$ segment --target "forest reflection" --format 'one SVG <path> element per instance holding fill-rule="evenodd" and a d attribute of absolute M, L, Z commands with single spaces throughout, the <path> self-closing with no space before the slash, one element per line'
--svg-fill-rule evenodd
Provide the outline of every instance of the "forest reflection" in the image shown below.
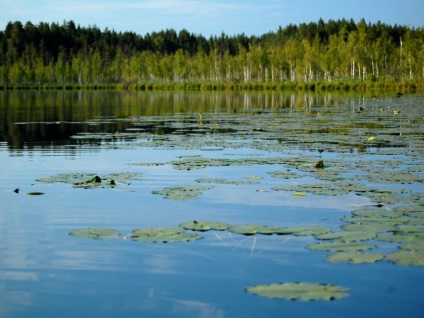
<path fill-rule="evenodd" d="M 6 143 L 9 150 L 30 149 L 38 147 L 53 147 L 71 144 L 70 136 L 83 132 L 95 133 L 124 131 L 132 124 L 127 121 L 103 120 L 99 119 L 124 118 L 135 116 L 168 116 L 181 113 L 189 114 L 210 113 L 231 114 L 253 110 L 260 110 L 277 111 L 283 109 L 308 114 L 312 111 L 314 106 L 324 107 L 350 104 L 354 105 L 363 103 L 363 97 L 358 95 L 354 96 L 339 92 L 334 92 L 325 94 L 312 92 L 174 92 L 164 91 L 142 92 L 120 91 L 0 91 L 0 142 Z M 94 125 L 90 120 L 96 120 Z"/>

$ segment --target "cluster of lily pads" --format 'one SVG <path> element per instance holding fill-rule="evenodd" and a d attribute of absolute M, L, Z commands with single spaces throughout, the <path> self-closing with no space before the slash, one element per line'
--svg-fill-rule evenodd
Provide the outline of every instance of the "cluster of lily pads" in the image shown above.
<path fill-rule="evenodd" d="M 231 226 L 230 224 L 214 221 L 199 221 L 196 220 L 182 223 L 177 227 L 142 228 L 134 230 L 129 234 L 123 235 L 117 230 L 101 228 L 85 228 L 76 230 L 69 233 L 71 236 L 75 236 L 83 238 L 104 239 L 110 238 L 129 239 L 142 242 L 160 242 L 164 243 L 192 241 L 203 238 L 196 232 L 203 232 L 212 230 L 221 231 L 227 230 L 232 233 L 238 234 L 249 235 L 261 234 L 266 235 L 278 234 L 279 235 L 311 235 L 328 232 L 329 228 L 318 226 L 311 226 L 289 227 L 283 228 L 266 225 L 248 224 Z"/>
<path fill-rule="evenodd" d="M 413 148 L 423 146 L 422 135 L 423 111 L 415 106 L 411 96 L 411 102 L 407 98 L 394 100 L 369 100 L 366 105 L 360 105 L 363 109 L 359 112 L 349 105 L 308 109 L 303 108 L 250 110 L 234 113 L 225 112 L 175 114 L 171 116 L 152 116 L 117 118 L 107 120 L 124 121 L 130 127 L 123 131 L 116 131 L 97 133 L 81 133 L 71 137 L 75 140 L 102 140 L 113 143 L 112 147 L 150 147 L 190 149 L 198 149 L 215 147 L 222 149 L 245 147 L 247 141 L 251 148 L 273 152 L 290 149 L 324 150 L 331 152 L 347 153 L 356 150 L 362 152 L 375 152 L 375 149 L 399 149 L 397 153 L 413 152 Z M 133 141 L 128 145 L 115 143 L 116 139 Z M 392 109 L 402 107 L 402 112 L 395 114 Z M 108 147 L 107 143 L 101 146 Z"/>
<path fill-rule="evenodd" d="M 345 217 L 341 220 L 345 222 L 340 231 L 330 231 L 328 227 L 317 226 L 279 227 L 267 225 L 250 224 L 236 225 L 213 221 L 193 221 L 182 223 L 178 227 L 164 228 L 144 228 L 133 230 L 131 234 L 123 235 L 118 231 L 110 229 L 94 228 L 81 229 L 68 233 L 71 235 L 86 238 L 102 239 L 109 238 L 129 238 L 135 241 L 148 242 L 180 242 L 196 240 L 203 237 L 194 231 L 202 232 L 212 230 L 222 231 L 227 230 L 232 233 L 247 235 L 261 234 L 266 235 L 294 235 L 298 236 L 313 235 L 319 242 L 306 246 L 307 249 L 325 251 L 333 253 L 327 257 L 327 261 L 336 263 L 346 261 L 352 264 L 356 264 L 379 261 L 384 258 L 394 263 L 402 265 L 411 265 L 424 266 L 424 206 L 415 206 L 402 206 L 392 210 L 376 209 L 362 209 L 353 211 L 351 217 Z M 364 251 L 373 249 L 377 246 L 368 241 L 381 241 L 399 243 L 400 251 L 392 252 L 385 256 L 380 253 L 369 253 Z"/>
<path fill-rule="evenodd" d="M 123 173 L 113 173 L 101 175 L 97 175 L 96 173 L 81 173 L 76 172 L 72 173 L 60 173 L 49 177 L 36 179 L 37 182 L 46 183 L 55 183 L 60 182 L 70 184 L 75 188 L 93 189 L 96 188 L 113 188 L 119 185 L 130 185 L 130 180 L 139 179 L 140 177 L 140 173 L 127 172 Z"/>
<path fill-rule="evenodd" d="M 232 226 L 226 223 L 214 221 L 191 221 L 182 223 L 177 227 L 140 228 L 134 230 L 129 234 L 123 235 L 117 230 L 101 228 L 85 228 L 76 230 L 69 233 L 70 235 L 83 238 L 102 239 L 112 238 L 123 239 L 130 239 L 137 242 L 160 242 L 165 243 L 194 241 L 203 238 L 199 233 L 212 230 L 219 231 L 228 231 L 235 234 L 252 235 L 260 234 L 265 235 L 291 235 L 302 236 L 313 235 L 319 242 L 307 245 L 306 249 L 331 252 L 325 260 L 333 263 L 346 262 L 353 264 L 371 263 L 385 259 L 395 264 L 424 266 L 424 207 L 417 205 L 412 206 L 402 206 L 392 210 L 376 209 L 378 208 L 354 210 L 351 217 L 345 217 L 341 220 L 347 223 L 338 231 L 331 231 L 328 227 L 318 226 L 278 227 L 267 225 L 250 224 L 236 225 Z M 247 287 L 246 292 L 267 297 L 304 301 L 313 300 L 331 300 L 343 298 L 348 296 L 346 288 L 329 284 L 313 283 L 287 283 L 260 285 Z M 398 243 L 401 250 L 387 254 L 363 252 L 377 247 L 369 242 L 374 240 Z"/>
<path fill-rule="evenodd" d="M 297 196 L 317 195 L 326 196 L 345 195 L 351 193 L 369 198 L 376 207 L 351 211 L 353 215 L 340 219 L 344 223 L 338 232 L 319 226 L 286 228 L 267 225 L 248 224 L 232 226 L 221 222 L 203 221 L 191 221 L 172 228 L 145 228 L 133 230 L 130 234 L 123 235 L 116 230 L 92 228 L 73 231 L 69 235 L 97 239 L 113 238 L 129 239 L 139 242 L 186 242 L 200 239 L 202 231 L 217 230 L 246 235 L 313 235 L 318 241 L 305 247 L 310 250 L 325 251 L 327 262 L 356 264 L 371 263 L 385 260 L 396 264 L 408 266 L 424 266 L 424 196 L 422 192 L 413 192 L 410 186 L 422 185 L 424 178 L 424 170 L 421 164 L 424 147 L 424 109 L 416 107 L 405 99 L 370 100 L 358 110 L 352 105 L 314 109 L 306 108 L 250 110 L 236 113 L 178 114 L 173 116 L 139 117 L 120 118 L 115 120 L 130 121 L 127 131 L 96 134 L 78 134 L 72 138 L 81 142 L 89 139 L 106 141 L 98 147 L 126 148 L 131 147 L 144 147 L 166 149 L 193 149 L 205 152 L 247 148 L 254 150 L 254 154 L 230 158 L 226 156 L 207 158 L 198 155 L 181 157 L 170 162 L 132 163 L 138 166 L 151 166 L 170 165 L 181 171 L 190 171 L 215 167 L 266 165 L 284 166 L 284 171 L 275 170 L 268 172 L 271 177 L 285 180 L 297 179 L 288 185 L 283 182 L 269 190 L 290 192 Z M 247 287 L 247 292 L 268 297 L 301 300 L 321 299 L 326 300 L 339 299 L 347 296 L 347 288 L 329 284 L 309 283 L 282 283 Z M 220 185 L 233 185 L 260 184 L 262 177 L 252 176 L 246 180 L 230 180 L 222 178 L 204 178 L 193 180 L 199 184 L 172 186 L 151 192 L 170 200 L 194 200 L 203 192 Z M 54 176 L 54 181 L 38 179 L 42 182 L 67 182 L 76 187 L 114 187 L 110 180 L 117 184 L 125 184 L 129 179 L 121 176 L 99 176 L 101 183 L 91 182 L 97 175 L 86 174 L 76 178 L 60 175 Z M 391 242 L 394 251 L 388 253 L 372 252 L 379 242 Z M 393 113 L 393 109 L 402 106 L 402 112 Z M 277 154 L 270 156 L 258 155 L 258 153 Z M 132 142 L 115 144 L 116 140 Z M 304 177 L 309 177 L 308 182 L 301 182 Z M 128 178 L 138 178 L 135 174 Z M 310 177 L 318 181 L 311 182 Z"/>

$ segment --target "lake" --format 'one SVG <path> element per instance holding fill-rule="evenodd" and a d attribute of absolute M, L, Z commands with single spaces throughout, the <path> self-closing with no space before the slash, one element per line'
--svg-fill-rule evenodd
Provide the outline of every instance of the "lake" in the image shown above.
<path fill-rule="evenodd" d="M 226 92 L 120 92 L 98 91 L 0 91 L 0 317 L 296 317 L 423 317 L 424 255 L 424 95 L 369 96 L 342 93 Z M 273 294 L 263 295 L 273 287 L 278 290 Z M 341 290 L 329 291 L 333 285 Z"/>

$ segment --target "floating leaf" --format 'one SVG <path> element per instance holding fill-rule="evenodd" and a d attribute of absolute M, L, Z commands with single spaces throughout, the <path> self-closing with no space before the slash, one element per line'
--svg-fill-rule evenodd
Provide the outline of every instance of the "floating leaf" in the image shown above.
<path fill-rule="evenodd" d="M 406 225 L 400 225 L 398 226 L 398 230 L 394 231 L 394 234 L 407 235 L 411 235 L 424 237 L 424 226 L 420 225 L 417 225 L 410 224 Z"/>
<path fill-rule="evenodd" d="M 303 176 L 301 175 L 291 171 L 271 171 L 267 173 L 269 174 L 274 178 L 290 179 L 295 178 L 300 178 Z"/>
<path fill-rule="evenodd" d="M 326 260 L 333 263 L 338 263 L 346 261 L 351 264 L 373 263 L 374 262 L 381 260 L 384 256 L 382 254 L 378 253 L 363 253 L 355 251 L 351 252 L 339 252 L 327 257 Z"/>
<path fill-rule="evenodd" d="M 340 219 L 344 222 L 345 222 L 349 223 L 371 225 L 376 223 L 379 224 L 396 225 L 403 224 L 408 222 L 408 219 L 402 218 L 395 218 L 373 217 L 361 217 L 355 216 L 353 217 L 344 217 Z"/>
<path fill-rule="evenodd" d="M 60 182 L 72 184 L 76 188 L 92 189 L 97 188 L 113 188 L 119 185 L 127 185 L 129 184 L 128 180 L 135 179 L 141 174 L 137 173 L 115 173 L 102 175 L 98 175 L 94 173 L 79 173 L 63 173 L 57 174 L 47 178 L 40 178 L 36 180 L 37 182 L 50 183 Z"/>
<path fill-rule="evenodd" d="M 307 194 L 303 193 L 296 192 L 291 194 L 294 196 L 302 197 L 309 196 Z"/>
<path fill-rule="evenodd" d="M 69 235 L 78 237 L 83 238 L 102 239 L 113 238 L 111 237 L 117 238 L 120 236 L 120 232 L 117 231 L 112 229 L 100 228 L 82 228 L 84 229 L 80 229 L 70 232 Z"/>
<path fill-rule="evenodd" d="M 167 187 L 162 190 L 156 190 L 151 192 L 154 194 L 163 195 L 165 199 L 174 200 L 193 200 L 197 198 L 198 196 L 202 194 L 202 192 L 200 191 L 211 189 L 215 187 L 211 186 L 205 186 L 200 185 L 196 186 L 181 186 Z"/>
<path fill-rule="evenodd" d="M 224 223 L 220 222 L 208 221 L 199 221 L 193 220 L 195 221 L 187 222 L 183 223 L 178 226 L 188 230 L 206 231 L 211 230 L 218 230 L 220 231 L 228 229 L 231 225 Z"/>
<path fill-rule="evenodd" d="M 369 243 L 359 242 L 345 242 L 347 241 L 335 240 L 337 241 L 321 243 L 323 242 L 307 245 L 306 248 L 311 250 L 332 251 L 351 251 L 366 250 L 370 249 L 375 248 L 375 245 L 367 244 Z"/>
<path fill-rule="evenodd" d="M 395 208 L 394 210 L 397 212 L 402 213 L 408 216 L 415 217 L 423 217 L 424 215 L 424 206 L 420 205 L 409 205 L 405 206 L 400 206 Z"/>
<path fill-rule="evenodd" d="M 401 248 L 402 250 L 406 250 L 415 251 L 424 252 L 424 238 L 420 237 L 422 238 L 416 240 L 410 241 L 409 242 L 402 245 Z"/>
<path fill-rule="evenodd" d="M 401 212 L 397 212 L 392 210 L 376 209 L 362 209 L 353 211 L 352 210 L 352 214 L 356 216 L 369 217 L 387 217 L 394 218 L 401 217 L 403 213 Z"/>
<path fill-rule="evenodd" d="M 389 261 L 399 265 L 403 265 L 407 266 L 412 265 L 420 266 L 424 266 L 424 252 L 422 251 L 418 251 L 402 250 L 400 251 L 391 253 L 387 255 L 386 254 L 386 259 Z"/>
<path fill-rule="evenodd" d="M 376 238 L 376 240 L 386 242 L 406 243 L 407 242 L 415 242 L 424 243 L 423 241 L 423 237 L 421 236 L 412 235 L 404 234 L 398 234 L 380 233 Z"/>
<path fill-rule="evenodd" d="M 30 192 L 29 192 L 26 194 L 36 196 L 40 195 L 44 195 L 44 193 L 43 192 L 34 191 Z"/>
<path fill-rule="evenodd" d="M 275 233 L 280 234 L 289 234 L 298 236 L 302 236 L 315 235 L 326 233 L 330 231 L 329 228 L 321 226 L 301 226 L 297 227 L 294 227 L 282 228 L 277 232 Z"/>
<path fill-rule="evenodd" d="M 375 238 L 377 234 L 373 231 L 369 232 L 363 231 L 339 231 L 337 232 L 331 232 L 315 235 L 316 238 L 322 240 L 332 240 L 336 239 L 342 241 L 348 242 L 359 241 L 369 240 Z"/>
<path fill-rule="evenodd" d="M 195 240 L 202 238 L 201 236 L 193 232 L 189 233 L 185 232 L 182 228 L 178 227 L 174 227 L 168 228 L 161 227 L 157 228 L 142 228 L 133 230 L 130 236 L 132 240 L 142 242 L 161 242 L 165 243 L 172 242 L 183 242 Z"/>
<path fill-rule="evenodd" d="M 341 228 L 347 231 L 355 231 L 373 232 L 377 233 L 382 232 L 386 232 L 393 231 L 397 229 L 397 225 L 392 223 L 391 224 L 387 223 L 382 223 L 372 222 L 374 223 L 362 224 L 357 224 L 353 223 L 347 224 L 342 225 Z"/>
<path fill-rule="evenodd" d="M 257 184 L 260 182 L 254 181 L 238 181 L 230 180 L 222 178 L 201 178 L 201 179 L 194 180 L 199 183 L 215 183 L 222 184 L 241 185 L 253 184 Z"/>
<path fill-rule="evenodd" d="M 326 183 L 313 183 L 311 184 L 305 184 L 293 186 L 281 186 L 272 188 L 272 190 L 277 191 L 287 191 L 306 192 L 317 195 L 341 195 L 346 194 L 355 189 L 347 184 L 341 183 L 337 184 L 333 183 L 332 184 Z"/>
<path fill-rule="evenodd" d="M 281 229 L 281 228 L 265 225 L 248 224 L 244 224 L 244 225 L 231 226 L 229 229 L 230 232 L 239 234 L 248 235 L 261 234 L 270 235 L 276 233 L 278 233 Z"/>
<path fill-rule="evenodd" d="M 254 175 L 249 175 L 251 176 L 245 176 L 242 178 L 254 180 L 259 180 L 263 179 L 263 177 Z"/>
<path fill-rule="evenodd" d="M 308 301 L 315 300 L 326 300 L 326 301 L 344 298 L 348 296 L 347 292 L 347 288 L 330 284 L 308 283 L 290 283 L 286 283 L 263 285 L 259 285 L 251 287 L 247 287 L 246 290 L 248 293 L 271 298 L 276 298 L 290 300 Z"/>

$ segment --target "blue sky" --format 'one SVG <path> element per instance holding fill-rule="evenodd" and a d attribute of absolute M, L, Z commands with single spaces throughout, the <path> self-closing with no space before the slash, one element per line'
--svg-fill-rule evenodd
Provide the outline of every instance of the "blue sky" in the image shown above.
<path fill-rule="evenodd" d="M 354 19 L 357 23 L 362 17 L 368 22 L 374 22 L 381 21 L 388 24 L 400 24 L 415 27 L 424 27 L 424 0 L 241 0 L 68 0 L 64 1 L 56 0 L 0 0 L 0 29 L 4 30 L 7 22 L 19 20 L 24 23 L 30 21 L 35 24 L 42 22 L 59 22 L 73 20 L 77 25 L 84 26 L 95 25 L 102 30 L 106 28 L 118 31 L 133 31 L 142 35 L 148 33 L 172 28 L 178 31 L 184 29 L 196 34 L 201 34 L 207 37 L 211 35 L 218 35 L 224 32 L 229 35 L 244 33 L 248 35 L 260 35 L 270 31 L 275 31 L 280 26 L 284 27 L 289 24 L 307 23 L 322 18 L 326 21 L 330 19 Z"/>

